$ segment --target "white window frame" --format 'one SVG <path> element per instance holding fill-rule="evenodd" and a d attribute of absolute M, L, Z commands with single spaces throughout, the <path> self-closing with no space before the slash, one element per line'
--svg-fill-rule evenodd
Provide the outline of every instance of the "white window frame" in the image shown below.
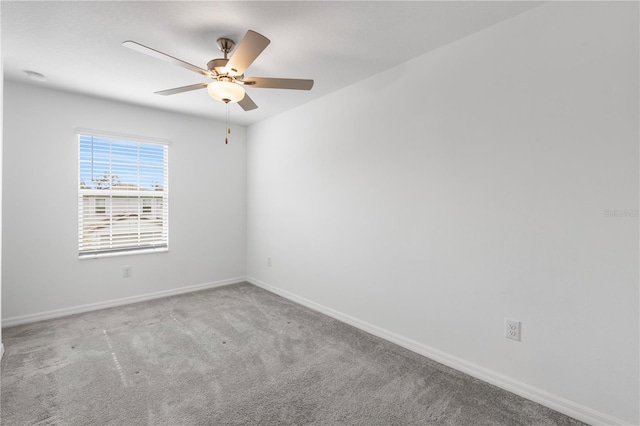
<path fill-rule="evenodd" d="M 130 135 L 76 128 L 78 153 L 78 247 L 79 259 L 83 259 L 158 252 L 166 252 L 169 248 L 169 221 L 168 208 L 169 202 L 168 153 L 169 142 L 164 140 Z M 118 166 L 118 160 L 114 160 L 113 147 L 127 143 L 132 148 L 137 150 L 137 181 L 111 185 L 106 189 L 97 189 L 94 184 L 87 185 L 82 176 L 83 165 L 87 167 L 90 161 L 82 158 L 81 141 L 94 138 L 101 141 L 103 148 L 107 143 L 109 147 L 108 164 L 110 176 L 117 175 L 110 169 Z M 145 167 L 141 150 L 151 145 L 162 145 L 162 190 L 151 190 L 142 186 L 141 182 Z M 97 224 L 99 213 L 94 200 L 92 205 L 90 199 L 106 199 L 105 213 L 108 217 L 105 223 L 104 218 Z M 124 208 L 133 212 L 124 215 L 125 241 L 118 243 L 118 231 L 122 225 L 117 221 L 123 221 L 122 216 L 115 214 Z M 144 219 L 149 219 L 150 215 L 160 228 L 149 233 L 144 231 L 143 227 L 156 227 L 156 223 L 142 223 Z M 88 236 L 89 231 L 85 231 L 85 226 L 91 226 L 102 229 L 99 235 Z M 160 206 L 151 214 L 147 213 L 146 206 Z M 160 200 L 158 202 L 147 203 L 151 198 Z M 91 168 L 94 160 L 90 160 Z M 102 162 L 101 169 L 106 166 Z M 153 163 L 153 168 L 159 167 Z"/>

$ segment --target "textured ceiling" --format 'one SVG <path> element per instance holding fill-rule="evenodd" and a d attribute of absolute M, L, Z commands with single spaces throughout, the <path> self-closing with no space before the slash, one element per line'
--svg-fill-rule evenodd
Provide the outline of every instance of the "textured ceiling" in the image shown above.
<path fill-rule="evenodd" d="M 238 105 L 231 105 L 231 121 L 241 124 L 251 124 L 322 96 L 511 17 L 536 6 L 540 2 L 502 1 L 491 2 L 473 1 L 353 2 L 261 1 L 257 2 L 157 1 L 126 2 L 80 1 L 61 2 L 1 1 L 1 23 L 2 57 L 6 79 L 216 119 L 224 119 L 225 105 L 211 99 L 205 89 L 164 97 L 152 92 L 207 81 L 206 77 L 128 49 L 120 44 L 126 40 L 132 40 L 204 68 L 209 60 L 223 56 L 215 45 L 218 37 L 228 37 L 238 42 L 249 28 L 270 38 L 271 43 L 246 72 L 246 76 L 315 79 L 315 86 L 310 92 L 251 88 L 247 91 L 260 108 L 245 113 Z M 24 70 L 33 70 L 47 76 L 45 84 L 27 79 Z"/>

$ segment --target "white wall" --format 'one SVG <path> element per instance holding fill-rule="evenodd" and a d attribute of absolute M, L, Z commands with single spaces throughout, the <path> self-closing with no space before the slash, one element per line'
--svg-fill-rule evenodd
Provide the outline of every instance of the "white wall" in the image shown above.
<path fill-rule="evenodd" d="M 639 424 L 639 360 L 638 187 L 638 3 L 562 2 L 545 5 L 328 96 L 248 128 L 248 262 L 249 280 L 317 307 L 487 379 L 591 421 Z M 522 343 L 503 338 L 503 318 L 522 320 Z M 607 209 L 627 216 L 607 217 Z"/>
<path fill-rule="evenodd" d="M 2 313 L 5 320 L 25 316 L 165 291 L 196 285 L 245 279 L 245 194 L 246 188 L 245 127 L 235 125 L 229 145 L 224 144 L 225 131 L 224 123 L 123 104 L 6 81 L 4 88 L 4 215 L 2 285 L 3 299 Z M 74 131 L 77 127 L 164 139 L 171 141 L 169 149 L 169 252 L 78 261 L 77 228 L 78 141 Z M 133 277 L 122 278 L 122 268 L 132 265 Z"/>

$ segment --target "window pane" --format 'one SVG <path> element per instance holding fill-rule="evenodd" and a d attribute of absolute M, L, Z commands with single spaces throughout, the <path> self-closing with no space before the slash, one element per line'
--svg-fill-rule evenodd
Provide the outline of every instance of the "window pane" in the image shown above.
<path fill-rule="evenodd" d="M 116 251 L 168 246 L 168 163 L 167 159 L 168 149 L 166 145 L 82 135 L 79 140 L 79 254 L 96 254 Z"/>

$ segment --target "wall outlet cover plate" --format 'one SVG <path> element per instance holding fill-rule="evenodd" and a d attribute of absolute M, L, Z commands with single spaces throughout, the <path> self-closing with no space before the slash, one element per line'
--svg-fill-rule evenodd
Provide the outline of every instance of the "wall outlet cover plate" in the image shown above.
<path fill-rule="evenodd" d="M 511 319 L 505 318 L 505 337 L 517 341 L 521 341 L 521 325 L 520 321 L 513 320 Z"/>

